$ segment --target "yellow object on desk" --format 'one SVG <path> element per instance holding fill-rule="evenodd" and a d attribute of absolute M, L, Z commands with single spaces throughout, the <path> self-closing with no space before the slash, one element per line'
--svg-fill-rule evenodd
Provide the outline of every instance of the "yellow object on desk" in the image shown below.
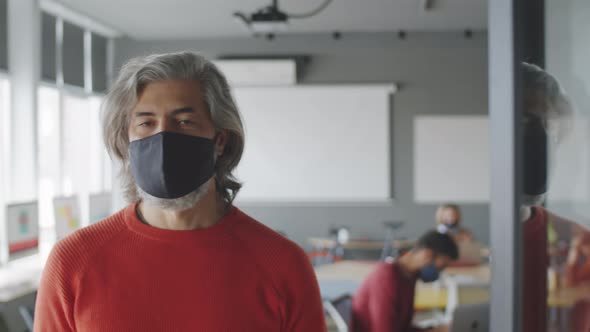
<path fill-rule="evenodd" d="M 421 310 L 444 309 L 447 305 L 448 293 L 447 288 L 431 284 L 418 283 L 416 287 L 414 303 L 414 308 L 417 310 Z M 459 303 L 464 304 L 475 304 L 489 301 L 489 291 L 487 288 L 477 287 L 461 287 L 458 289 Z"/>
<path fill-rule="evenodd" d="M 416 285 L 414 301 L 414 308 L 418 310 L 441 309 L 446 307 L 448 295 L 447 289 L 442 287 L 433 287 L 420 283 Z"/>

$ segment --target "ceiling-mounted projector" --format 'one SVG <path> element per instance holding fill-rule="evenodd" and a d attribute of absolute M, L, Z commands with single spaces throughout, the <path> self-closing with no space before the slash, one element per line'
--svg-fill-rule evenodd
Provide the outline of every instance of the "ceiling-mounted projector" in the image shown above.
<path fill-rule="evenodd" d="M 257 33 L 273 33 L 286 31 L 288 25 L 289 19 L 301 19 L 311 17 L 316 15 L 326 8 L 332 0 L 325 0 L 324 3 L 314 10 L 307 13 L 299 14 L 292 14 L 286 13 L 280 10 L 278 4 L 278 0 L 273 0 L 271 4 L 251 14 L 247 14 L 240 12 L 235 12 L 234 17 L 238 18 L 241 22 L 247 26 L 249 30 L 256 34 Z"/>

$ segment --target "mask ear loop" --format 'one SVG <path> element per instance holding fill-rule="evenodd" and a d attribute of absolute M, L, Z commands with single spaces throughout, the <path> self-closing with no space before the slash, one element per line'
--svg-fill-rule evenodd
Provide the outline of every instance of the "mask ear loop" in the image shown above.
<path fill-rule="evenodd" d="M 215 147 L 214 156 L 215 162 L 218 160 L 216 159 L 222 155 L 218 153 L 216 149 L 217 147 L 217 140 L 221 134 L 221 131 L 216 130 L 214 137 L 212 139 Z"/>
<path fill-rule="evenodd" d="M 217 141 L 221 134 L 222 134 L 221 130 L 216 130 L 214 137 L 212 138 L 214 146 L 214 169 L 215 169 L 214 173 L 214 177 L 216 176 L 217 170 L 217 163 L 219 158 L 223 155 L 224 151 L 222 149 L 222 151 L 218 153 L 217 150 Z"/>

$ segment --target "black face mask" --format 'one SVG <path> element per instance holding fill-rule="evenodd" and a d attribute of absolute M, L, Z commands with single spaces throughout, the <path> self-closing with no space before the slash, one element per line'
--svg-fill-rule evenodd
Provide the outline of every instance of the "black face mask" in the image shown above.
<path fill-rule="evenodd" d="M 547 189 L 548 165 L 548 148 L 547 143 L 548 139 L 546 130 L 540 119 L 533 117 L 525 124 L 523 130 L 523 148 L 524 152 L 523 161 L 523 174 L 524 178 L 523 189 L 524 194 L 535 196 L 546 193 Z"/>
<path fill-rule="evenodd" d="M 215 140 L 211 139 L 169 132 L 161 132 L 152 136 L 131 142 L 129 146 L 129 154 L 131 170 L 136 182 L 142 190 L 155 197 L 167 199 L 180 198 L 196 190 L 214 175 L 215 165 L 214 153 L 215 149 Z"/>

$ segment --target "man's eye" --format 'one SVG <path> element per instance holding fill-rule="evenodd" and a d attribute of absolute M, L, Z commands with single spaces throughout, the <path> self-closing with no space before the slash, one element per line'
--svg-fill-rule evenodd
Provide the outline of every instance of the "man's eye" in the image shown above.
<path fill-rule="evenodd" d="M 179 120 L 179 124 L 182 125 L 188 125 L 194 123 L 190 120 Z"/>

